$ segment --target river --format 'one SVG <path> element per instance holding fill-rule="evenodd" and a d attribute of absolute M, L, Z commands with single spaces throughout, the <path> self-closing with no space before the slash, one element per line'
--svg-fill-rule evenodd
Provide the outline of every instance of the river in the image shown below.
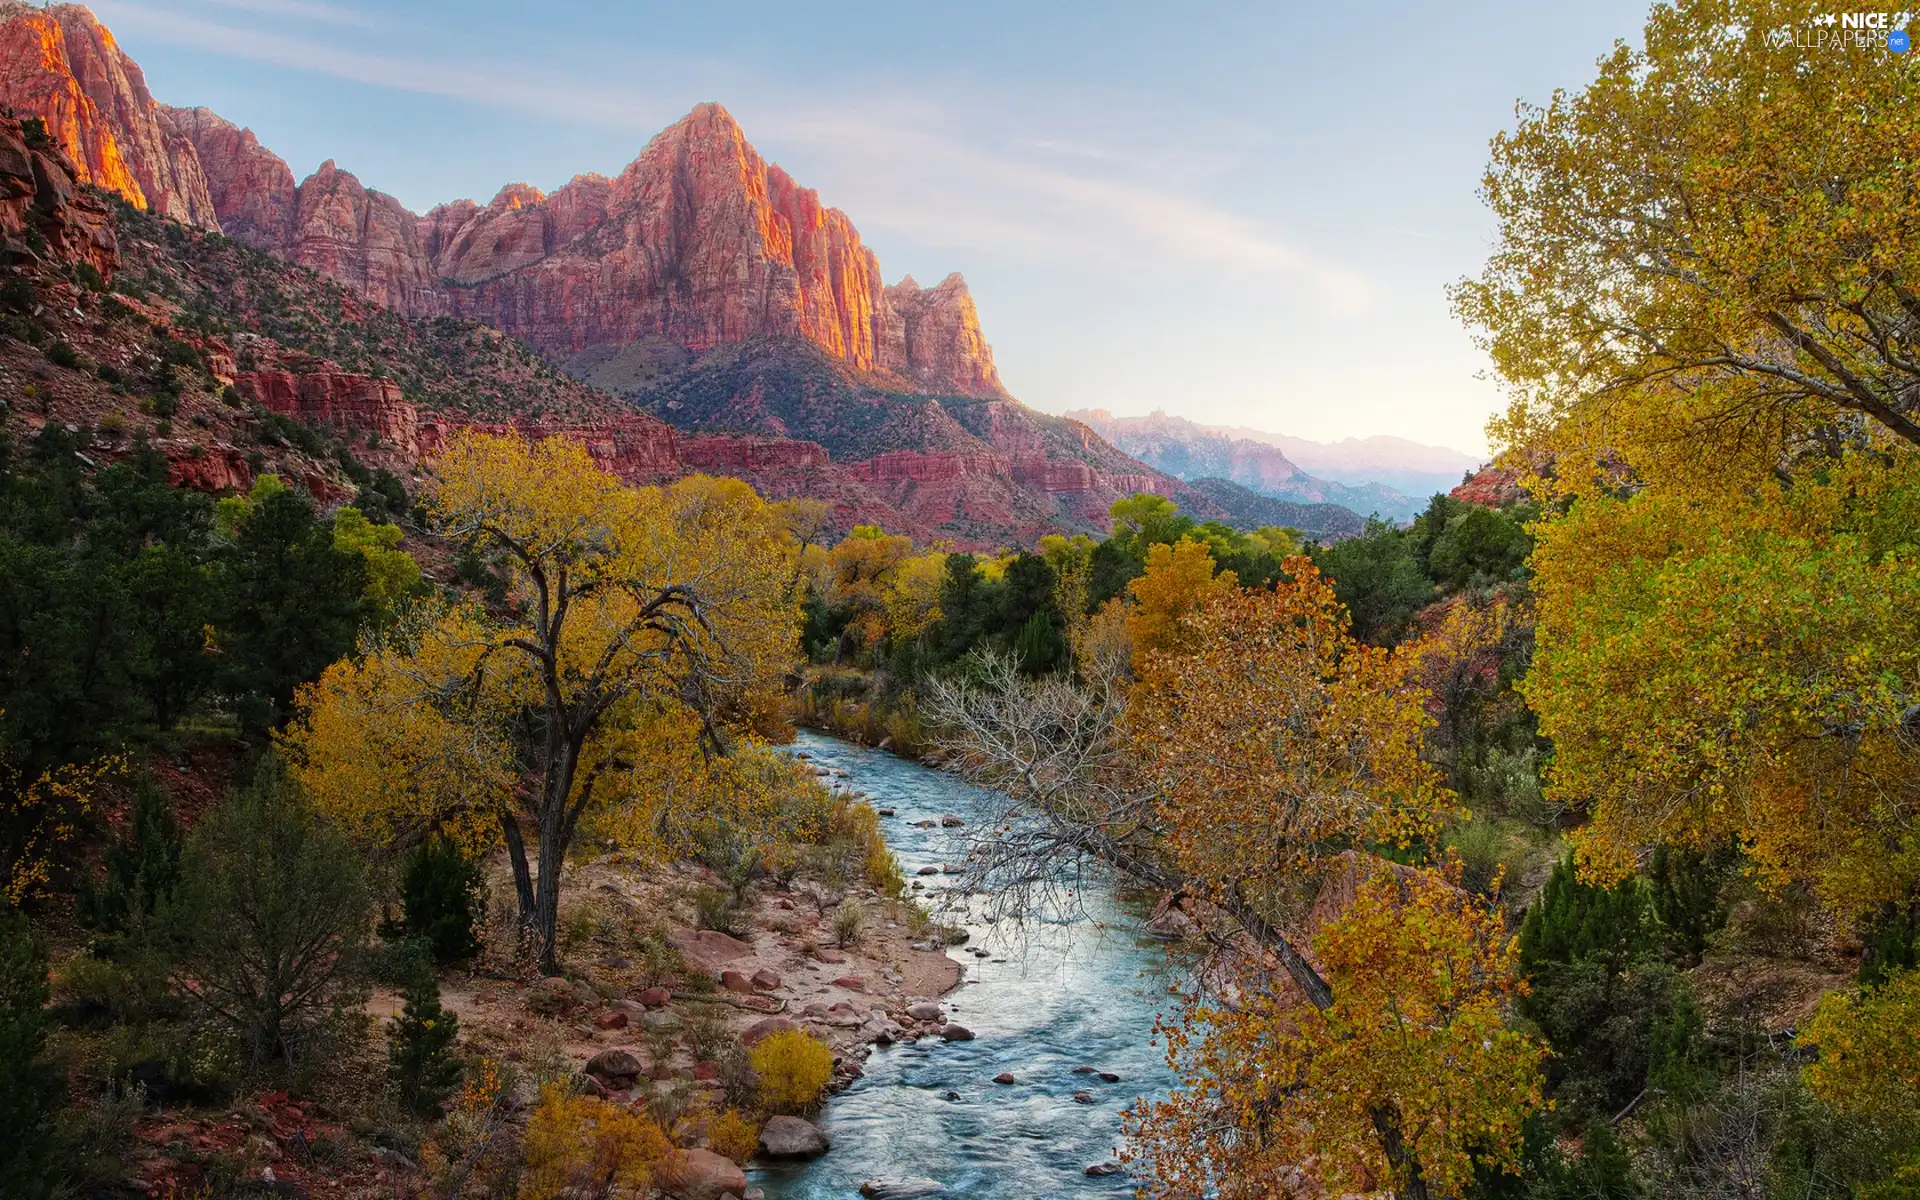
<path fill-rule="evenodd" d="M 1122 1140 L 1122 1111 L 1141 1097 L 1163 1097 L 1174 1082 L 1152 1028 L 1166 997 L 1165 951 L 1142 932 L 1140 920 L 1098 885 L 1086 895 L 1082 917 L 1000 932 L 966 918 L 970 941 L 948 952 L 965 966 L 962 984 L 943 999 L 954 1018 L 979 1035 L 969 1042 L 928 1041 L 875 1049 L 860 1080 L 831 1100 L 821 1120 L 833 1150 L 809 1164 L 753 1169 L 749 1178 L 772 1200 L 846 1200 L 857 1195 L 861 1182 L 880 1177 L 928 1177 L 945 1184 L 945 1196 L 1024 1200 L 1131 1195 L 1128 1176 L 1088 1177 L 1086 1167 L 1117 1158 Z M 885 753 L 804 731 L 792 749 L 824 768 L 845 773 L 834 781 L 897 813 L 881 826 L 909 879 L 944 887 L 948 876 L 916 877 L 917 868 L 960 860 L 968 831 L 987 810 L 983 793 L 961 786 L 953 777 Z M 969 828 L 914 828 L 914 822 L 947 814 L 961 816 Z M 1001 1072 L 1015 1077 L 1010 1086 L 991 1082 Z M 1075 1067 L 1118 1075 L 1116 1083 Z M 1075 1092 L 1091 1093 L 1091 1104 L 1075 1099 Z"/>

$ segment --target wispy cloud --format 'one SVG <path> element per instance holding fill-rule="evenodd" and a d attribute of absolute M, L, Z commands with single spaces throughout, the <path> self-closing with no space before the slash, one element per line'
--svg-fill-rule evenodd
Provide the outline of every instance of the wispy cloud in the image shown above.
<path fill-rule="evenodd" d="M 380 22 L 368 14 L 356 10 L 302 0 L 207 0 L 219 6 L 259 14 L 330 25 L 369 28 L 379 27 Z"/>
<path fill-rule="evenodd" d="M 1308 252 L 1263 223 L 1143 177 L 1136 165 L 1064 130 L 995 139 L 968 128 L 965 116 L 926 99 L 876 106 L 870 91 L 836 101 L 817 96 L 796 103 L 790 93 L 758 105 L 750 133 L 762 144 L 832 166 L 834 196 L 869 229 L 888 228 L 936 243 L 1012 246 L 1036 255 L 1088 259 L 1124 268 L 1146 256 L 1216 271 L 1262 275 L 1289 282 L 1315 303 L 1345 315 L 1366 307 L 1372 290 L 1364 276 Z M 429 57 L 368 52 L 283 31 L 218 21 L 138 0 L 94 0 L 100 17 L 128 32 L 243 59 L 324 74 L 368 86 L 401 90 L 616 129 L 652 132 L 671 102 L 664 91 L 649 93 L 597 79 L 587 87 L 571 75 L 530 65 L 437 60 Z M 361 23 L 358 13 L 299 0 L 213 0 L 258 16 L 347 26 Z"/>

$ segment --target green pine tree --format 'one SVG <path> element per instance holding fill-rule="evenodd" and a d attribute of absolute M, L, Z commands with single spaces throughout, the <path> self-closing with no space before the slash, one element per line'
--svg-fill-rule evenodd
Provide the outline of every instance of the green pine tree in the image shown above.
<path fill-rule="evenodd" d="M 458 1030 L 457 1016 L 442 1009 L 437 978 L 431 969 L 423 965 L 413 976 L 403 993 L 405 1004 L 402 1013 L 389 1024 L 389 1080 L 404 1108 L 422 1118 L 438 1118 L 444 1102 L 461 1080 L 464 1066 L 452 1052 Z"/>
<path fill-rule="evenodd" d="M 182 834 L 163 791 L 147 782 L 137 790 L 127 830 L 112 842 L 104 854 L 104 876 L 98 881 L 83 885 L 78 896 L 78 911 L 83 922 L 106 936 L 109 951 L 130 934 L 136 933 L 163 903 L 171 899 L 180 876 Z"/>
<path fill-rule="evenodd" d="M 60 1191 L 56 1119 L 67 1098 L 64 1080 L 41 1056 L 45 1045 L 48 962 L 45 949 L 21 915 L 0 908 L 0 1131 L 0 1196 L 28 1198 L 54 1195 Z"/>

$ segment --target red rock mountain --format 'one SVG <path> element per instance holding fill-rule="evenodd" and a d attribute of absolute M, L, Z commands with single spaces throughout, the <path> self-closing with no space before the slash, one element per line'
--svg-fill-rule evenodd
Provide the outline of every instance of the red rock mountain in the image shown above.
<path fill-rule="evenodd" d="M 522 182 L 506 185 L 486 204 L 457 200 L 419 216 L 329 161 L 303 181 L 253 134 L 205 109 L 157 106 L 138 69 L 85 7 L 0 1 L 0 101 L 43 121 L 79 180 L 118 194 L 136 208 L 212 231 L 305 267 L 348 290 L 337 298 L 310 297 L 369 329 L 369 355 L 359 362 L 239 373 L 238 393 L 271 410 L 427 454 L 444 422 L 498 422 L 582 438 L 607 464 L 636 479 L 701 469 L 738 474 L 775 495 L 813 494 L 889 527 L 977 546 L 1029 541 L 1050 530 L 1102 528 L 1111 500 L 1137 489 L 1177 495 L 1201 516 L 1232 516 L 1232 509 L 1119 452 L 1083 423 L 1042 415 L 1013 401 L 1002 385 L 965 281 L 956 273 L 927 289 L 908 277 L 890 286 L 849 218 L 760 156 L 724 107 L 705 103 L 661 133 L 616 177 L 582 174 L 549 195 Z M 573 390 L 475 336 L 446 333 L 475 364 L 456 387 L 434 354 L 396 358 L 406 346 L 446 339 L 412 320 L 468 317 L 522 342 L 574 376 Z M 208 293 L 202 303 L 236 302 L 235 329 L 292 328 L 248 299 Z M 197 239 L 180 253 L 219 257 L 219 239 Z M 668 426 L 635 413 L 615 397 L 637 403 Z M 408 324 L 390 328 L 362 305 Z M 669 424 L 696 436 L 665 436 Z"/>
<path fill-rule="evenodd" d="M 143 73 L 85 7 L 61 4 L 44 10 L 15 0 L 0 0 L 0 97 L 20 115 L 41 117 L 54 141 L 72 161 L 78 181 L 119 193 L 131 203 L 183 222 L 217 230 L 220 225 L 194 145 L 167 124 L 146 87 Z"/>

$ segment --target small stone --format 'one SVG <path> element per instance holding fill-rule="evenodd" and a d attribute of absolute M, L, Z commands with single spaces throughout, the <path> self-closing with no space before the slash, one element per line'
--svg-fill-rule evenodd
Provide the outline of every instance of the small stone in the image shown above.
<path fill-rule="evenodd" d="M 919 868 L 916 874 L 920 876 L 932 876 L 941 874 L 941 868 L 937 865 L 928 865 Z"/>
<path fill-rule="evenodd" d="M 794 902 L 788 898 L 782 897 L 777 902 L 777 907 L 786 911 L 792 911 L 796 908 Z"/>
<path fill-rule="evenodd" d="M 917 828 L 928 829 L 936 827 L 936 822 L 931 819 L 924 819 L 924 820 L 913 822 L 913 827 Z"/>
<path fill-rule="evenodd" d="M 752 994 L 755 989 L 751 980 L 738 970 L 725 970 L 720 973 L 719 980 L 721 987 L 726 990 L 738 994 Z"/>
<path fill-rule="evenodd" d="M 813 951 L 813 957 L 820 962 L 831 965 L 844 965 L 848 960 L 846 955 L 839 951 L 828 948 L 818 948 Z"/>
<path fill-rule="evenodd" d="M 638 1059 L 627 1050 L 615 1048 L 601 1051 L 588 1060 L 584 1068 L 585 1073 L 613 1086 L 624 1087 L 640 1075 L 641 1065 Z"/>
<path fill-rule="evenodd" d="M 994 1083 L 1002 1085 L 1010 1085 L 1016 1082 L 1015 1076 L 1007 1072 L 1003 1072 L 992 1078 Z"/>
<path fill-rule="evenodd" d="M 879 817 L 892 817 L 896 815 L 896 810 L 891 807 L 884 807 L 876 810 Z"/>
<path fill-rule="evenodd" d="M 755 989 L 766 991 L 771 991 L 779 989 L 783 983 L 780 975 L 769 968 L 762 968 L 753 974 L 751 981 Z"/>
<path fill-rule="evenodd" d="M 949 1022 L 939 1029 L 940 1036 L 948 1041 L 963 1041 L 974 1040 L 975 1034 L 970 1030 L 956 1023 Z"/>
<path fill-rule="evenodd" d="M 956 1091 L 950 1090 L 945 1093 L 944 1098 L 949 1101 L 959 1101 L 962 1095 Z"/>
<path fill-rule="evenodd" d="M 944 1010 L 939 1003 L 928 1000 L 922 1000 L 909 1005 L 906 1010 L 906 1016 L 918 1021 L 932 1021 L 941 1019 L 944 1015 Z"/>
<path fill-rule="evenodd" d="M 667 988 L 659 986 L 652 986 L 641 991 L 634 997 L 637 1002 L 649 1008 L 661 1008 L 671 1001 L 671 992 Z"/>
<path fill-rule="evenodd" d="M 1120 1076 L 1112 1072 L 1102 1071 L 1098 1073 L 1098 1078 L 1105 1083 L 1116 1083 L 1120 1081 Z"/>
<path fill-rule="evenodd" d="M 867 990 L 865 982 L 862 978 L 855 976 L 843 976 L 832 981 L 833 986 L 856 992 L 863 993 Z"/>
<path fill-rule="evenodd" d="M 651 1032 L 670 1032 L 678 1030 L 682 1023 L 675 1013 L 668 1011 L 650 1011 L 641 1016 L 641 1026 Z"/>
<path fill-rule="evenodd" d="M 740 1035 L 741 1044 L 750 1049 L 766 1038 L 776 1033 L 791 1031 L 801 1028 L 800 1024 L 789 1017 L 774 1016 L 762 1019 L 747 1027 Z"/>
<path fill-rule="evenodd" d="M 719 1077 L 720 1071 L 720 1066 L 717 1062 L 709 1061 L 700 1061 L 693 1064 L 690 1069 L 690 1075 L 693 1080 L 703 1082 L 713 1081 Z"/>
<path fill-rule="evenodd" d="M 597 1016 L 594 1023 L 597 1029 L 605 1031 L 624 1029 L 629 1025 L 629 1018 L 626 1012 L 615 1009 L 611 1009 Z"/>
<path fill-rule="evenodd" d="M 1077 1075 L 1090 1075 L 1096 1073 L 1096 1069 L 1090 1066 L 1083 1065 L 1074 1068 L 1071 1073 Z"/>
<path fill-rule="evenodd" d="M 1106 1177 L 1122 1173 L 1126 1169 L 1120 1162 L 1110 1160 L 1088 1166 L 1085 1170 L 1085 1175 L 1089 1177 Z"/>
<path fill-rule="evenodd" d="M 890 1178 L 869 1180 L 860 1186 L 860 1195 L 867 1200 L 913 1200 L 918 1197 L 937 1195 L 946 1192 L 943 1184 L 927 1178 Z"/>
<path fill-rule="evenodd" d="M 1073 1093 L 1072 1098 L 1075 1102 L 1083 1104 L 1094 1104 L 1095 1098 L 1091 1092 L 1084 1090 L 1080 1090 Z"/>
<path fill-rule="evenodd" d="M 941 827 L 952 828 L 962 827 L 965 823 L 963 819 L 956 815 L 950 814 L 945 814 L 940 819 Z"/>

